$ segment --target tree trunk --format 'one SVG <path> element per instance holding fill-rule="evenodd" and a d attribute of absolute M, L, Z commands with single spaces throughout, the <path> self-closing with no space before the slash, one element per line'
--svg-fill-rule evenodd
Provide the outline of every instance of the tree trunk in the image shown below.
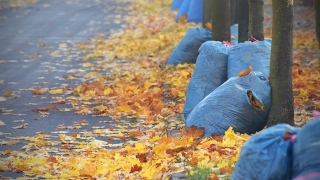
<path fill-rule="evenodd" d="M 218 41 L 228 41 L 230 42 L 231 35 L 230 34 L 230 0 L 211 0 L 213 1 L 212 8 L 212 39 Z"/>
<path fill-rule="evenodd" d="M 316 34 L 318 41 L 318 47 L 320 50 L 320 0 L 315 0 L 315 9 L 316 25 Z"/>
<path fill-rule="evenodd" d="M 270 76 L 270 83 L 272 91 L 272 100 L 271 109 L 269 114 L 267 126 L 271 126 L 280 123 L 286 123 L 294 126 L 294 110 L 293 101 L 292 78 L 293 48 L 293 0 L 272 0 L 273 23 L 272 28 L 272 44 L 271 53 Z"/>
<path fill-rule="evenodd" d="M 264 3 L 264 0 L 248 0 L 249 4 L 249 37 L 252 36 L 256 39 L 261 41 L 264 40 L 264 31 L 263 27 L 264 15 L 263 7 Z M 284 0 L 280 0 L 278 1 L 282 1 Z M 272 6 L 276 8 L 278 7 Z"/>
<path fill-rule="evenodd" d="M 238 23 L 239 21 L 238 28 L 238 42 L 241 43 L 247 41 L 249 36 L 248 37 L 249 21 L 249 9 L 248 0 L 239 0 L 238 12 Z"/>
<path fill-rule="evenodd" d="M 203 0 L 203 18 L 202 25 L 204 28 L 208 26 L 205 25 L 209 22 L 212 22 L 212 11 L 213 1 L 211 0 Z"/>
<path fill-rule="evenodd" d="M 230 25 L 233 25 L 238 23 L 238 0 L 230 0 Z"/>

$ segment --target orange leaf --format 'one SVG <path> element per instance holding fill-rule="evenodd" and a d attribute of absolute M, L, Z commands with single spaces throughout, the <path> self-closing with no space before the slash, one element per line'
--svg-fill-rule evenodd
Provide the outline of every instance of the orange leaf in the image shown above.
<path fill-rule="evenodd" d="M 87 176 L 92 176 L 94 175 L 96 171 L 95 167 L 91 164 L 86 163 L 83 168 L 79 170 L 80 175 Z"/>
<path fill-rule="evenodd" d="M 129 134 L 131 136 L 142 136 L 145 134 L 141 131 L 130 131 Z"/>
<path fill-rule="evenodd" d="M 58 162 L 56 158 L 52 156 L 51 156 L 47 158 L 47 163 L 57 163 Z"/>
<path fill-rule="evenodd" d="M 135 171 L 139 171 L 143 168 L 142 167 L 137 165 L 138 164 L 136 164 L 132 166 L 131 169 L 130 173 L 137 172 Z"/>
<path fill-rule="evenodd" d="M 205 27 L 206 27 L 211 30 L 212 30 L 212 23 L 211 22 L 207 22 L 205 25 Z"/>
<path fill-rule="evenodd" d="M 253 71 L 253 69 L 251 65 L 250 65 L 247 70 L 243 70 L 238 73 L 238 77 L 244 76 L 248 74 Z"/>
<path fill-rule="evenodd" d="M 40 89 L 35 89 L 30 92 L 34 95 L 44 95 L 46 93 L 46 89 L 42 88 Z"/>
<path fill-rule="evenodd" d="M 188 136 L 186 137 L 191 137 L 196 138 L 201 137 L 204 133 L 205 130 L 204 127 L 200 127 L 198 128 L 194 125 L 193 125 L 189 127 L 187 132 L 186 129 L 183 129 L 181 130 L 183 135 Z"/>
<path fill-rule="evenodd" d="M 13 94 L 13 90 L 11 90 L 6 92 L 2 95 L 5 97 L 7 97 L 11 96 L 12 92 Z"/>

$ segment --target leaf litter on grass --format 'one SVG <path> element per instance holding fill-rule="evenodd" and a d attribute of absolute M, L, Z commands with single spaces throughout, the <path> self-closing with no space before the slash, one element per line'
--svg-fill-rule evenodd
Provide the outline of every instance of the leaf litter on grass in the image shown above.
<path fill-rule="evenodd" d="M 175 12 L 169 12 L 171 1 L 150 1 L 132 0 L 132 5 L 128 8 L 134 16 L 127 17 L 125 27 L 121 32 L 115 33 L 106 39 L 90 39 L 85 43 L 79 43 L 78 50 L 89 54 L 82 58 L 82 69 L 80 75 L 71 70 L 69 75 L 63 78 L 79 78 L 83 83 L 72 89 L 72 94 L 63 96 L 64 101 L 70 102 L 75 112 L 79 114 L 90 114 L 94 116 L 109 116 L 116 122 L 123 122 L 114 128 L 94 127 L 92 131 L 88 131 L 71 134 L 64 130 L 72 128 L 79 128 L 91 124 L 84 119 L 78 122 L 73 122 L 73 126 L 59 126 L 56 132 L 46 134 L 39 132 L 36 136 L 11 138 L 11 142 L 22 140 L 28 142 L 20 151 L 8 149 L 0 153 L 7 157 L 1 157 L 0 166 L 0 171 L 8 171 L 21 172 L 27 177 L 55 179 L 75 179 L 79 178 L 96 179 L 168 179 L 172 173 L 185 171 L 190 172 L 199 169 L 210 169 L 212 179 L 222 178 L 226 175 L 230 175 L 238 158 L 241 147 L 250 136 L 236 133 L 230 127 L 223 136 L 213 136 L 209 138 L 199 138 L 203 132 L 201 127 L 180 131 L 184 126 L 184 122 L 179 115 L 182 113 L 185 100 L 185 95 L 188 83 L 195 65 L 165 66 L 165 62 L 172 51 L 179 42 L 189 27 L 200 26 L 196 23 L 174 23 Z M 296 108 L 311 104 L 317 109 L 319 101 L 318 92 L 319 70 L 317 65 L 316 56 L 309 52 L 314 50 L 315 44 L 309 41 L 316 36 L 303 32 L 295 32 L 295 37 L 304 37 L 305 42 L 299 38 L 295 42 L 294 46 L 296 51 L 308 49 L 306 56 L 295 52 L 293 71 L 295 102 Z M 113 144 L 103 140 L 95 139 L 102 136 L 107 140 L 126 140 L 122 143 Z M 63 94 L 63 89 L 51 89 L 50 94 L 59 95 Z M 309 65 L 302 62 L 307 58 Z M 174 135 L 170 135 L 171 131 L 178 132 Z"/>

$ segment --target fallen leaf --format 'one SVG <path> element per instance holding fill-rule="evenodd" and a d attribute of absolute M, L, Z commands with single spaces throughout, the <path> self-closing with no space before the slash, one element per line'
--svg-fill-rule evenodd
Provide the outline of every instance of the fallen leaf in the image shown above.
<path fill-rule="evenodd" d="M 42 108 L 38 108 L 31 110 L 34 112 L 46 112 L 51 111 L 51 108 L 49 107 L 46 107 Z"/>
<path fill-rule="evenodd" d="M 46 45 L 42 42 L 40 42 L 37 44 L 41 47 L 44 47 Z"/>
<path fill-rule="evenodd" d="M 49 90 L 49 93 L 52 94 L 63 94 L 63 89 L 53 89 Z"/>
<path fill-rule="evenodd" d="M 42 88 L 41 89 L 37 89 L 31 90 L 31 93 L 35 95 L 44 95 L 46 93 L 46 89 Z"/>
<path fill-rule="evenodd" d="M 0 96 L 0 101 L 6 101 L 6 98 L 4 96 Z"/>
<path fill-rule="evenodd" d="M 0 126 L 4 126 L 5 124 L 1 119 L 0 122 Z"/>
<path fill-rule="evenodd" d="M 247 91 L 247 95 L 249 99 L 249 100 L 253 106 L 258 108 L 262 110 L 264 110 L 264 107 L 262 103 L 256 98 L 251 90 L 249 90 Z"/>
<path fill-rule="evenodd" d="M 203 135 L 205 131 L 204 127 L 200 127 L 198 128 L 194 125 L 193 125 L 189 127 L 187 132 L 185 128 L 184 127 L 181 131 L 184 136 L 196 138 L 201 137 Z"/>
<path fill-rule="evenodd" d="M 23 124 L 19 126 L 11 127 L 14 129 L 24 129 L 28 127 L 28 123 L 24 123 L 26 124 Z"/>
<path fill-rule="evenodd" d="M 238 73 L 238 77 L 244 76 L 248 74 L 253 71 L 253 69 L 251 65 L 250 65 L 247 70 L 243 70 Z"/>
<path fill-rule="evenodd" d="M 137 165 L 138 164 L 136 164 L 132 166 L 130 172 L 131 173 L 142 170 L 142 167 Z"/>
<path fill-rule="evenodd" d="M 13 90 L 10 90 L 8 91 L 3 94 L 4 97 L 8 97 L 11 96 L 12 92 L 13 94 Z"/>
<path fill-rule="evenodd" d="M 212 23 L 210 21 L 206 23 L 205 26 L 206 27 L 211 30 L 212 30 Z"/>

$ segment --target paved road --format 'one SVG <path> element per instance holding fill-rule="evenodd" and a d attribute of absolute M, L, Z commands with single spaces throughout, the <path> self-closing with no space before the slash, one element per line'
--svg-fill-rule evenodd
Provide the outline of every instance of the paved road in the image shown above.
<path fill-rule="evenodd" d="M 78 79 L 64 79 L 63 76 L 71 74 L 75 74 L 81 71 L 79 65 L 84 55 L 78 51 L 77 46 L 78 42 L 85 42 L 89 38 L 94 38 L 99 33 L 103 33 L 106 37 L 110 31 L 121 28 L 119 21 L 123 16 L 123 12 L 119 11 L 119 7 L 124 5 L 108 0 L 101 1 L 97 0 L 75 0 L 67 1 L 39 0 L 38 2 L 24 7 L 6 8 L 0 10 L 0 124 L 3 122 L 6 125 L 0 125 L 0 142 L 1 142 L 0 151 L 10 148 L 16 150 L 24 146 L 24 142 L 12 145 L 7 144 L 8 137 L 27 136 L 32 136 L 39 132 L 50 133 L 56 130 L 59 125 L 71 126 L 73 121 L 80 121 L 85 118 L 91 125 L 86 127 L 88 130 L 92 130 L 92 126 L 101 126 L 101 122 L 111 119 L 107 117 L 97 117 L 78 115 L 73 112 L 63 112 L 72 106 L 69 104 L 50 104 L 50 102 L 56 100 L 57 95 L 52 95 L 47 92 L 46 95 L 33 95 L 30 90 L 34 89 L 45 88 L 50 89 L 59 88 L 68 85 L 75 87 L 83 82 Z M 38 108 L 49 107 L 57 106 L 58 110 L 54 110 L 47 114 L 31 111 Z M 0 175 L 16 177 L 18 174 L 0 172 Z M 12 127 L 20 126 L 26 123 L 29 125 L 24 129 L 13 129 Z M 105 127 L 113 125 L 105 123 Z"/>

